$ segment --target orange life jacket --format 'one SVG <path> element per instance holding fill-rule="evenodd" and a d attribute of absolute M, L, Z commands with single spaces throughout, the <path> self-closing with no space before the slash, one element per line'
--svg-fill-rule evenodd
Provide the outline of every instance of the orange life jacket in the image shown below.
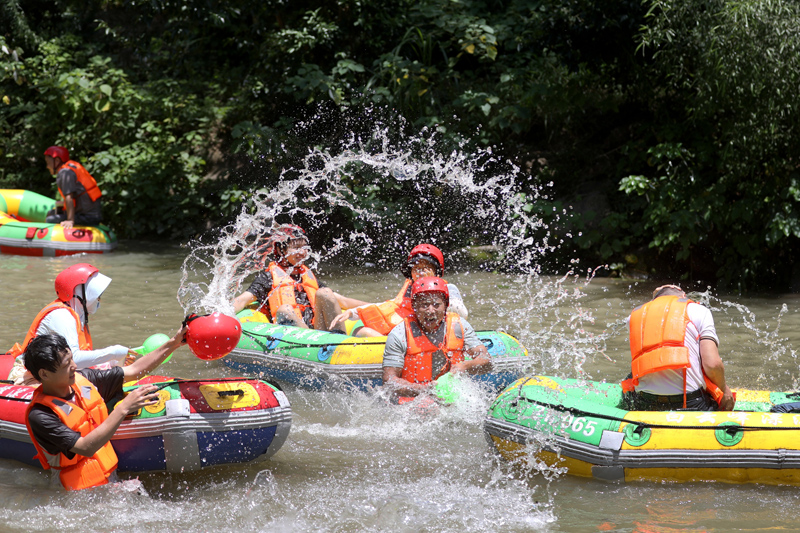
<path fill-rule="evenodd" d="M 78 162 L 70 160 L 61 167 L 62 168 L 67 167 L 75 172 L 78 182 L 85 188 L 85 192 L 80 194 L 88 194 L 92 201 L 97 201 L 102 195 L 102 194 L 95 180 L 87 170 Z M 59 187 L 59 192 L 63 200 L 66 200 L 65 196 Z"/>
<path fill-rule="evenodd" d="M 410 290 L 412 280 L 406 279 L 405 283 L 395 298 L 379 304 L 373 304 L 357 309 L 358 314 L 365 326 L 375 330 L 382 335 L 387 335 L 394 327 L 414 313 L 411 305 Z"/>
<path fill-rule="evenodd" d="M 268 269 L 272 277 L 272 289 L 267 297 L 267 301 L 272 320 L 276 321 L 278 308 L 286 304 L 291 305 L 299 318 L 303 320 L 304 311 L 310 307 L 313 313 L 315 302 L 315 296 L 319 286 L 314 274 L 305 265 L 294 267 L 295 271 L 299 270 L 301 274 L 298 282 L 276 263 L 270 262 Z M 308 297 L 309 305 L 304 305 L 297 302 L 295 290 L 303 290 Z"/>
<path fill-rule="evenodd" d="M 91 458 L 76 454 L 71 458 L 60 452 L 53 455 L 44 450 L 33 435 L 28 417 L 34 405 L 39 404 L 50 408 L 66 426 L 85 437 L 109 416 L 104 400 L 92 383 L 80 374 L 76 374 L 73 386 L 74 397 L 69 401 L 42 393 L 42 386 L 36 389 L 25 414 L 26 425 L 30 436 L 38 452 L 36 456 L 45 470 L 52 468 L 58 470 L 62 485 L 68 490 L 79 490 L 107 484 L 109 477 L 117 467 L 118 458 L 109 440 Z"/>
<path fill-rule="evenodd" d="M 464 361 L 464 332 L 460 317 L 454 313 L 448 313 L 446 319 L 446 327 L 444 339 L 440 346 L 436 346 L 430 341 L 414 318 L 405 320 L 405 324 L 407 347 L 401 378 L 413 383 L 426 383 L 434 380 L 448 372 L 453 364 Z M 448 362 L 437 375 L 433 376 L 433 355 L 438 351 L 442 351 Z"/>
<path fill-rule="evenodd" d="M 28 331 L 22 344 L 17 343 L 7 352 L 15 357 L 22 355 L 30 342 L 35 336 L 41 322 L 49 313 L 61 308 L 69 310 L 75 320 L 79 341 L 79 348 L 82 350 L 91 350 L 93 345 L 88 325 L 84 328 L 81 324 L 80 319 L 76 312 L 70 307 L 60 300 L 54 300 L 40 311 L 34 319 Z"/>
<path fill-rule="evenodd" d="M 630 317 L 629 328 L 629 338 L 632 361 L 632 377 L 622 382 L 623 391 L 633 391 L 642 376 L 652 373 L 667 370 L 683 370 L 684 408 L 686 404 L 686 369 L 691 367 L 688 349 L 685 345 L 686 327 L 690 321 L 687 309 L 692 300 L 671 295 L 657 298 L 635 309 Z M 717 385 L 710 381 L 703 371 L 707 390 L 718 404 L 724 395 Z"/>

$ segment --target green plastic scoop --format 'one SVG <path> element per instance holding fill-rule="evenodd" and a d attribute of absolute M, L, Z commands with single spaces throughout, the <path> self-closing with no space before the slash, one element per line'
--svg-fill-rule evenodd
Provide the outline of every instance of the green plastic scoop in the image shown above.
<path fill-rule="evenodd" d="M 461 392 L 456 385 L 457 378 L 450 372 L 448 372 L 437 379 L 434 383 L 434 392 L 439 399 L 446 403 L 455 403 L 461 396 Z"/>
<path fill-rule="evenodd" d="M 159 348 L 171 338 L 167 335 L 162 333 L 157 333 L 147 338 L 142 346 L 133 350 L 142 355 L 146 355 Z M 162 364 L 167 362 L 172 358 L 172 354 L 164 360 Z"/>

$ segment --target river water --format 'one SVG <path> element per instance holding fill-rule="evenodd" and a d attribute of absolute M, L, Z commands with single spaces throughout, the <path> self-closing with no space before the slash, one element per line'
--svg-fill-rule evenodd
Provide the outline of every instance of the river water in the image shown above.
<path fill-rule="evenodd" d="M 52 486 L 40 470 L 10 461 L 0 461 L 0 531 L 541 531 L 727 531 L 796 530 L 800 517 L 800 494 L 795 488 L 715 484 L 617 484 L 569 477 L 498 463 L 484 440 L 480 422 L 496 393 L 476 390 L 470 402 L 430 418 L 401 407 L 385 405 L 374 393 L 286 389 L 293 408 L 293 424 L 286 444 L 268 461 L 185 474 L 140 474 L 146 494 L 128 490 L 129 484 L 68 494 Z M 477 329 L 502 329 L 519 337 L 531 353 L 529 372 L 610 381 L 621 379 L 629 369 L 624 319 L 633 307 L 645 301 L 655 282 L 577 276 L 525 278 L 463 269 L 445 276 L 460 288 L 470 312 L 469 320 Z M 113 279 L 91 324 L 96 347 L 118 343 L 136 347 L 153 332 L 171 333 L 178 328 L 184 313 L 176 297 L 187 248 L 160 244 L 126 243 L 109 255 L 50 259 L 0 256 L 0 287 L 6 303 L 0 310 L 0 342 L 5 348 L 22 338 L 36 312 L 54 297 L 53 281 L 57 273 L 75 262 L 90 261 Z M 714 309 L 729 384 L 746 388 L 787 389 L 798 386 L 799 306 L 795 295 L 736 297 L 711 291 L 693 295 Z M 393 296 L 402 281 L 397 272 L 357 270 L 323 264 L 317 268 L 321 278 L 343 294 L 374 301 Z M 232 373 L 220 362 L 203 362 L 182 347 L 159 373 L 186 378 L 228 376 Z"/>

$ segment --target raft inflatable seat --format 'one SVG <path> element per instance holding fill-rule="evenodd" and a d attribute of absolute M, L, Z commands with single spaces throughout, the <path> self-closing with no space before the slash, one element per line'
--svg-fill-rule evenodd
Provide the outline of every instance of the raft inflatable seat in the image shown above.
<path fill-rule="evenodd" d="M 159 401 L 123 421 L 110 441 L 119 459 L 119 472 L 137 472 L 148 471 L 189 472 L 216 465 L 245 463 L 268 458 L 278 451 L 287 439 L 292 417 L 289 401 L 281 390 L 267 382 L 245 378 L 185 380 L 158 376 L 149 376 L 122 388 L 127 392 L 142 384 L 155 383 L 159 388 Z M 0 458 L 14 460 L 41 468 L 39 461 L 33 458 L 36 453 L 25 426 L 24 415 L 33 393 L 32 387 L 3 384 L 0 388 Z M 109 411 L 119 401 L 121 397 L 109 405 Z"/>
<path fill-rule="evenodd" d="M 242 324 L 242 337 L 234 350 L 222 360 L 224 364 L 244 374 L 277 381 L 312 390 L 320 390 L 324 388 L 354 388 L 365 391 L 382 383 L 382 363 L 386 337 L 363 338 L 309 329 L 272 324 L 262 312 L 246 308 L 237 315 Z M 487 348 L 492 360 L 492 369 L 489 373 L 475 376 L 474 379 L 485 383 L 494 390 L 500 390 L 523 374 L 529 362 L 527 350 L 513 337 L 503 332 L 491 331 L 478 331 L 477 335 Z"/>
<path fill-rule="evenodd" d="M 114 232 L 105 225 L 93 226 L 75 226 L 67 230 L 59 224 L 45 222 L 47 212 L 55 207 L 55 200 L 31 191 L 16 189 L 0 189 L 0 253 L 12 255 L 41 256 L 52 257 L 85 253 L 108 253 L 117 247 L 117 238 Z"/>
<path fill-rule="evenodd" d="M 484 421 L 484 433 L 489 444 L 504 460 L 525 461 L 534 457 L 551 466 L 566 468 L 569 474 L 603 480 L 628 482 L 639 481 L 671 482 L 714 481 L 730 483 L 757 483 L 775 485 L 800 485 L 800 413 L 770 413 L 773 405 L 797 401 L 797 393 L 758 391 L 738 389 L 735 411 L 729 412 L 670 411 L 662 412 L 629 411 L 625 409 L 621 387 L 617 384 L 539 376 L 521 378 L 504 390 L 492 404 Z"/>

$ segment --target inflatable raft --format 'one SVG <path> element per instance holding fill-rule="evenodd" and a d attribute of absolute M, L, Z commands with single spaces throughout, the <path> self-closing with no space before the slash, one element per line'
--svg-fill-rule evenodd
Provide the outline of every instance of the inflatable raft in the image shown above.
<path fill-rule="evenodd" d="M 50 257 L 86 253 L 104 253 L 112 251 L 117 245 L 117 237 L 111 229 L 104 225 L 96 226 L 77 226 L 67 229 L 58 224 L 46 223 L 45 219 L 47 212 L 55 207 L 55 200 L 31 191 L 24 190 L 0 189 L 0 253 L 13 255 L 44 256 Z"/>
<path fill-rule="evenodd" d="M 363 390 L 381 384 L 383 353 L 386 337 L 360 338 L 346 335 L 289 326 L 282 326 L 269 323 L 263 313 L 245 309 L 237 315 L 242 323 L 242 336 L 236 348 L 221 361 L 238 372 L 317 390 L 327 387 L 351 386 Z M 523 374 L 527 359 L 527 350 L 513 337 L 503 332 L 489 331 L 478 331 L 477 335 L 487 348 L 492 359 L 492 369 L 490 373 L 475 376 L 476 380 L 484 382 L 496 390 L 500 390 Z"/>
<path fill-rule="evenodd" d="M 664 412 L 629 411 L 625 409 L 620 385 L 537 376 L 520 379 L 501 393 L 490 408 L 484 423 L 484 433 L 491 447 L 507 460 L 536 459 L 575 475 L 613 481 L 717 481 L 733 483 L 800 484 L 800 413 L 770 413 L 772 405 L 797 401 L 797 394 L 777 392 L 738 390 L 735 410 L 731 412 L 670 411 Z"/>
<path fill-rule="evenodd" d="M 142 384 L 157 382 L 159 389 L 159 403 L 147 407 L 123 421 L 111 441 L 119 460 L 119 472 L 166 471 L 172 472 L 193 471 L 216 465 L 242 463 L 270 457 L 282 446 L 288 435 L 292 418 L 289 402 L 283 392 L 266 382 L 243 378 L 207 380 L 186 380 L 155 376 L 150 376 L 123 388 L 128 391 Z M 14 460 L 40 467 L 38 460 L 34 459 L 36 452 L 25 426 L 24 414 L 32 396 L 33 388 L 6 384 L 0 386 L 0 458 Z"/>

